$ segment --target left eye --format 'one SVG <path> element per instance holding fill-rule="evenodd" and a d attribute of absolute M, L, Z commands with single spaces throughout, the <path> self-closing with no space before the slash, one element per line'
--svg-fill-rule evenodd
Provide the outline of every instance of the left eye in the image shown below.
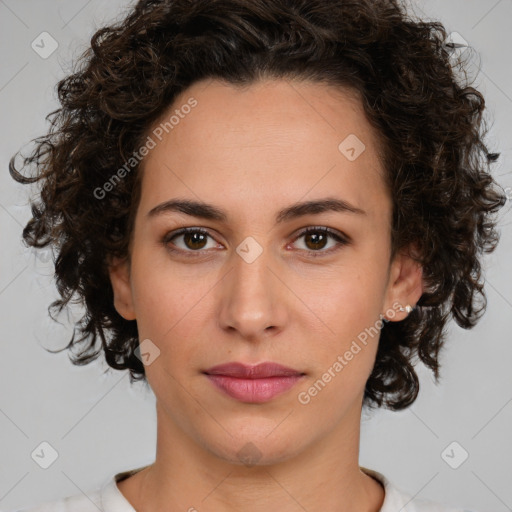
<path fill-rule="evenodd" d="M 295 240 L 297 240 L 303 237 L 305 240 L 306 250 L 314 249 L 313 252 L 330 253 L 333 249 L 336 250 L 339 246 L 348 244 L 348 240 L 338 233 L 328 228 L 322 227 L 311 227 L 301 232 Z M 337 242 L 327 250 L 323 250 L 319 251 L 319 249 L 324 249 L 329 238 L 333 239 Z"/>
<path fill-rule="evenodd" d="M 298 248 L 313 253 L 329 253 L 350 242 L 338 232 L 325 227 L 309 227 L 297 235 L 293 241 L 295 242 L 303 237 L 305 248 Z M 203 249 L 207 249 L 207 238 L 214 240 L 208 231 L 198 228 L 184 228 L 176 232 L 166 235 L 162 241 L 165 246 L 171 251 L 179 251 L 191 253 L 198 253 Z M 324 250 L 329 239 L 336 241 L 326 250 Z M 180 247 L 175 241 L 181 238 L 184 246 Z M 317 257 L 317 254 L 312 255 Z"/>

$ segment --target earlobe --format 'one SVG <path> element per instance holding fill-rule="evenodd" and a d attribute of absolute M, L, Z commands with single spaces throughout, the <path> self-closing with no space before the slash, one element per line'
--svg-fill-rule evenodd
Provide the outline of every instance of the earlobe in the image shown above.
<path fill-rule="evenodd" d="M 136 320 L 135 310 L 134 312 L 132 293 L 130 278 L 130 267 L 128 259 L 112 258 L 109 262 L 108 269 L 114 297 L 114 306 L 117 312 L 126 320 Z"/>

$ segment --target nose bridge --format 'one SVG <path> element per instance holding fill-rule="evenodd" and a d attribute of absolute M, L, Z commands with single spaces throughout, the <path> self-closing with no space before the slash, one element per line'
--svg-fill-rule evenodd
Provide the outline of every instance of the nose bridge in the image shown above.
<path fill-rule="evenodd" d="M 270 327 L 280 329 L 284 321 L 284 303 L 279 289 L 282 285 L 275 275 L 278 264 L 269 248 L 265 247 L 252 237 L 247 237 L 237 247 L 232 256 L 232 268 L 227 277 L 229 281 L 223 292 L 220 318 L 223 328 L 234 328 L 245 337 L 257 337 Z"/>

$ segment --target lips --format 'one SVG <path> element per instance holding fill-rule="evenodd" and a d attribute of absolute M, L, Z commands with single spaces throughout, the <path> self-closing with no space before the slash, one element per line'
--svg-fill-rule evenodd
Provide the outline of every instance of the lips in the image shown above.
<path fill-rule="evenodd" d="M 232 398 L 242 402 L 251 403 L 264 403 L 285 392 L 292 388 L 305 374 L 297 370 L 274 363 L 266 362 L 254 366 L 250 366 L 239 363 L 229 363 L 212 367 L 204 372 L 215 387 Z"/>
<path fill-rule="evenodd" d="M 221 375 L 239 378 L 250 379 L 256 379 L 274 377 L 280 377 L 299 376 L 304 374 L 293 369 L 274 363 L 267 362 L 252 366 L 245 365 L 241 363 L 234 362 L 215 366 L 205 371 L 205 373 L 209 375 Z"/>

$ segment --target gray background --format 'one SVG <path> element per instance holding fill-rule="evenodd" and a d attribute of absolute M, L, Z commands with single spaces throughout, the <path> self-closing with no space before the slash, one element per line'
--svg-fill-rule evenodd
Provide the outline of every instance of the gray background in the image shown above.
<path fill-rule="evenodd" d="M 1 118 L 0 229 L 2 244 L 0 255 L 0 390 L 0 510 L 11 510 L 94 489 L 117 472 L 150 463 L 155 457 L 156 431 L 153 393 L 140 384 L 130 387 L 127 372 L 104 372 L 107 367 L 102 359 L 84 368 L 71 365 L 66 351 L 52 355 L 42 348 L 60 349 L 69 341 L 70 326 L 54 324 L 48 317 L 46 307 L 56 296 L 47 252 L 37 256 L 19 242 L 22 228 L 30 216 L 26 188 L 12 182 L 6 164 L 15 151 L 48 128 L 44 116 L 57 107 L 54 84 L 69 71 L 69 63 L 84 49 L 96 28 L 121 15 L 129 4 L 125 1 L 44 0 L 0 1 L 0 36 L 2 44 L 2 65 L 0 69 L 0 92 Z M 512 272 L 509 265 L 512 242 L 510 203 L 506 204 L 500 219 L 501 242 L 496 252 L 484 259 L 488 310 L 476 328 L 467 332 L 451 322 L 447 345 L 442 358 L 442 382 L 437 387 L 424 367 L 419 367 L 422 388 L 418 400 L 409 410 L 398 412 L 381 411 L 362 417 L 361 465 L 381 471 L 397 485 L 413 495 L 484 511 L 512 511 L 512 371 L 512 343 L 507 321 L 512 313 Z M 442 20 L 449 32 L 458 32 L 478 54 L 481 61 L 474 66 L 477 86 L 485 95 L 492 124 L 488 139 L 491 149 L 502 153 L 501 162 L 494 168 L 497 178 L 512 199 L 511 151 L 512 147 L 512 70 L 510 54 L 512 46 L 512 0 L 413 0 L 415 13 Z M 48 469 L 42 469 L 30 456 L 43 440 L 51 444 L 60 455 Z M 45 60 L 32 49 L 31 43 L 45 30 L 58 42 L 58 49 Z M 447 464 L 458 465 L 465 450 L 470 457 L 455 470 Z M 458 443 L 453 450 L 444 451 L 454 441 Z"/>

